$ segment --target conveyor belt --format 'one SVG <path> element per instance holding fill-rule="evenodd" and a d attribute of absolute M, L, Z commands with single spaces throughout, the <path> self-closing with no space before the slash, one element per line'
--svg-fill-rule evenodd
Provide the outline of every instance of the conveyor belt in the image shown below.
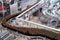
<path fill-rule="evenodd" d="M 15 17 L 19 15 L 25 11 L 26 10 L 30 8 L 29 6 L 28 8 L 20 12 L 19 12 L 16 14 L 6 16 L 2 21 L 2 25 L 8 28 L 19 31 L 20 32 L 26 34 L 28 33 L 30 35 L 41 35 L 46 36 L 55 40 L 56 38 L 56 40 L 60 40 L 60 33 L 58 33 L 44 29 L 36 28 L 32 28 L 22 27 L 18 27 L 10 25 L 7 21 L 10 19 Z M 37 3 L 35 3 L 35 4 L 31 6 L 31 7 L 35 5 L 36 4 L 37 6 Z"/>

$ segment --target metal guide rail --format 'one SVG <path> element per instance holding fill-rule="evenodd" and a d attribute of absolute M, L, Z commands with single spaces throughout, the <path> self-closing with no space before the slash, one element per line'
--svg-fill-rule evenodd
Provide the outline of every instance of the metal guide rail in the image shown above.
<path fill-rule="evenodd" d="M 18 21 L 19 23 L 19 21 L 22 22 L 22 25 L 24 21 L 25 23 L 29 24 L 30 23 L 32 26 L 32 23 L 36 25 L 33 26 L 38 25 L 39 25 L 43 27 L 44 28 L 46 28 L 51 31 L 60 32 L 60 30 L 58 29 L 46 26 L 45 25 L 36 23 L 36 24 L 33 22 L 25 20 L 22 20 L 21 17 L 22 17 L 26 14 L 29 15 L 27 14 L 31 14 L 40 9 L 40 8 L 44 5 L 39 3 L 41 2 L 38 3 L 24 12 L 16 17 L 16 18 Z M 41 5 L 42 5 L 42 6 L 41 7 Z M 27 22 L 28 22 L 28 23 L 27 23 Z"/>

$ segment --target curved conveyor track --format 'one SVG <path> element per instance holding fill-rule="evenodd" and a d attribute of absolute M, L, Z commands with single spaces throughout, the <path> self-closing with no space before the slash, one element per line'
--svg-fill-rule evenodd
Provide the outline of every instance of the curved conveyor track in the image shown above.
<path fill-rule="evenodd" d="M 12 18 L 17 16 L 21 13 L 28 9 L 29 8 L 31 7 L 28 7 L 28 8 L 18 13 L 13 15 L 9 15 L 5 17 L 2 21 L 2 25 L 8 28 L 19 31 L 20 32 L 27 34 L 27 33 L 33 35 L 40 35 L 38 34 L 42 35 L 52 38 L 57 39 L 55 40 L 60 40 L 60 33 L 57 33 L 43 29 L 33 28 L 28 28 L 22 27 L 18 27 L 10 25 L 7 21 Z M 35 2 L 35 4 L 36 4 L 36 3 Z"/>

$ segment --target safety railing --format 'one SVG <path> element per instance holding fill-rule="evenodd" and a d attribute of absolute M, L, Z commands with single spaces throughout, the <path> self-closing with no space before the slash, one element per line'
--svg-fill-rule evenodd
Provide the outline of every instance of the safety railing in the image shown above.
<path fill-rule="evenodd" d="M 49 27 L 46 25 L 41 24 L 29 21 L 19 18 L 20 19 L 16 19 L 15 23 L 16 23 L 20 26 L 26 27 L 29 28 L 37 28 L 40 29 L 38 28 L 42 29 L 40 28 L 44 29 L 55 32 L 59 33 L 60 31 L 60 30 L 55 28 Z"/>
<path fill-rule="evenodd" d="M 20 18 L 18 17 L 25 15 L 23 14 L 27 14 L 31 13 L 29 14 L 33 13 L 38 10 L 43 6 L 44 6 L 43 3 L 39 2 L 33 6 L 21 14 L 16 17 L 16 18 Z"/>

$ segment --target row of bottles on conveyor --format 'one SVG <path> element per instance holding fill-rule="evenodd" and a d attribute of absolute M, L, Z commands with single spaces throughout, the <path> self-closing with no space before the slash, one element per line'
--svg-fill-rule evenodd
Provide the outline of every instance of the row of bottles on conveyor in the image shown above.
<path fill-rule="evenodd" d="M 43 7 L 43 11 L 44 15 L 48 16 L 52 17 L 50 16 L 55 17 L 59 19 L 60 19 L 60 0 L 47 0 L 49 1 L 45 2 L 45 6 Z"/>
<path fill-rule="evenodd" d="M 43 14 L 44 16 L 48 17 L 48 21 L 47 21 L 49 26 L 51 27 L 52 26 L 56 27 L 55 28 L 60 25 L 58 25 L 60 22 L 60 0 L 41 0 L 41 3 L 39 4 L 42 4 L 42 8 L 39 8 L 42 10 L 40 10 Z M 42 20 L 43 24 L 46 18 L 44 20 L 44 17 L 42 17 Z M 42 16 L 42 15 L 41 14 L 41 16 Z"/>

